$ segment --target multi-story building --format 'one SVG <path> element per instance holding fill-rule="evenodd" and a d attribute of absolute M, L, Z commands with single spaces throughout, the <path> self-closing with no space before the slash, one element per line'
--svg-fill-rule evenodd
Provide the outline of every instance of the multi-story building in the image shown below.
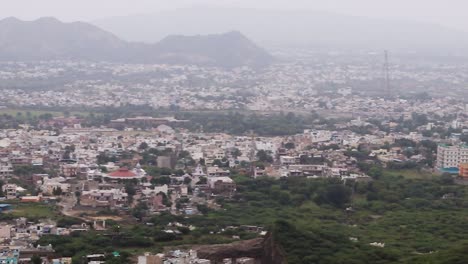
<path fill-rule="evenodd" d="M 459 145 L 457 146 L 442 144 L 438 146 L 437 155 L 437 161 L 436 165 L 438 169 L 451 168 L 459 168 L 460 164 L 468 163 L 468 145 Z"/>
<path fill-rule="evenodd" d="M 459 176 L 465 179 L 468 179 L 468 164 L 466 163 L 462 163 L 461 165 L 460 163 L 459 170 Z"/>

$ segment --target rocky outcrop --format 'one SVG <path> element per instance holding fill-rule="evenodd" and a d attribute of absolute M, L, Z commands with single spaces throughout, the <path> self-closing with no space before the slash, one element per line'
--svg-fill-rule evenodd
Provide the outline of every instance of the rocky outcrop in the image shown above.
<path fill-rule="evenodd" d="M 279 244 L 275 242 L 272 234 L 268 233 L 264 238 L 258 238 L 250 240 L 236 242 L 229 244 L 214 245 L 200 246 L 196 248 L 198 255 L 198 257 L 210 260 L 213 264 L 222 263 L 222 259 L 236 259 L 246 257 L 256 259 L 258 264 L 287 264 L 284 252 Z"/>
<path fill-rule="evenodd" d="M 286 258 L 286 254 L 284 250 L 280 244 L 274 239 L 274 234 L 272 233 L 268 233 L 263 242 L 263 252 L 261 262 L 263 264 L 287 264 Z"/>

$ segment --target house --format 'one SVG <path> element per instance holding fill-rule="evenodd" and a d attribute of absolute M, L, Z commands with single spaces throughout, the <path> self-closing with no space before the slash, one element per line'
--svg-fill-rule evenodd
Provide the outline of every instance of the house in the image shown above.
<path fill-rule="evenodd" d="M 234 181 L 231 178 L 227 177 L 217 177 L 213 178 L 209 178 L 208 181 L 209 186 L 214 194 L 229 195 L 233 194 L 236 190 L 236 185 Z"/>
<path fill-rule="evenodd" d="M 15 184 L 6 184 L 2 186 L 2 190 L 4 194 L 7 199 L 13 199 L 17 197 L 17 187 L 19 187 Z"/>
<path fill-rule="evenodd" d="M 83 191 L 80 197 L 80 204 L 83 206 L 87 206 L 95 208 L 98 207 L 102 207 L 117 208 L 126 206 L 128 201 L 128 195 L 124 189 L 111 189 L 109 190 L 97 190 Z"/>
<path fill-rule="evenodd" d="M 152 255 L 148 253 L 146 253 L 146 254 L 142 256 L 138 256 L 138 264 L 163 264 L 163 259 L 164 255 L 162 254 Z"/>
<path fill-rule="evenodd" d="M 124 167 L 120 168 L 116 171 L 106 174 L 103 175 L 103 178 L 107 180 L 113 181 L 124 180 L 131 180 L 135 179 L 139 180 L 145 177 L 146 177 L 146 173 L 138 164 L 137 167 L 132 170 L 127 169 L 129 168 Z"/>
<path fill-rule="evenodd" d="M 230 176 L 230 172 L 229 170 L 225 170 L 217 166 L 207 167 L 207 173 L 209 177 L 226 177 Z"/>
<path fill-rule="evenodd" d="M 40 187 L 41 191 L 45 194 L 52 195 L 54 192 L 54 190 L 61 189 L 63 193 L 68 193 L 70 190 L 70 184 L 63 182 L 67 180 L 66 179 L 62 177 L 57 177 L 59 178 L 44 178 L 44 180 L 42 186 Z"/>
<path fill-rule="evenodd" d="M 11 239 L 12 235 L 12 226 L 8 225 L 4 223 L 0 223 L 0 242 Z"/>
<path fill-rule="evenodd" d="M 296 164 L 296 158 L 291 156 L 280 156 L 280 161 L 281 165 L 291 165 Z"/>
<path fill-rule="evenodd" d="M 21 202 L 36 203 L 40 202 L 42 200 L 42 196 L 40 195 L 38 196 L 25 196 L 21 197 Z"/>

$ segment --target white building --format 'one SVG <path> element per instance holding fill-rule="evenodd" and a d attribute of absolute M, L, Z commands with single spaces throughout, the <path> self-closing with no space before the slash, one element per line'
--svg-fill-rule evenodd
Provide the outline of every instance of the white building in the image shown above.
<path fill-rule="evenodd" d="M 438 169 L 449 168 L 458 168 L 460 164 L 464 163 L 468 163 L 468 146 L 464 145 L 454 146 L 442 144 L 438 146 L 437 153 L 437 161 L 436 165 Z"/>

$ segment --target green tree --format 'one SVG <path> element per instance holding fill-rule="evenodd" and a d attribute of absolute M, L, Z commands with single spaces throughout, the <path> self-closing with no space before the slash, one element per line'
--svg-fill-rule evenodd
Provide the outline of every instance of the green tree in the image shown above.
<path fill-rule="evenodd" d="M 138 148 L 141 150 L 145 150 L 148 149 L 149 145 L 145 142 L 142 142 L 139 146 Z"/>
<path fill-rule="evenodd" d="M 286 149 L 294 149 L 295 148 L 295 144 L 293 142 L 289 142 L 284 145 Z"/>
<path fill-rule="evenodd" d="M 38 255 L 34 255 L 31 259 L 31 263 L 34 264 L 42 264 L 42 260 Z"/>
<path fill-rule="evenodd" d="M 63 191 L 60 186 L 58 187 L 53 189 L 53 193 L 51 193 L 55 196 L 61 196 L 63 193 Z"/>
<path fill-rule="evenodd" d="M 231 154 L 236 160 L 240 155 L 241 157 L 242 153 L 238 148 L 234 148 L 231 152 Z"/>
<path fill-rule="evenodd" d="M 375 179 L 379 179 L 382 176 L 383 172 L 382 168 L 378 166 L 372 166 L 369 170 L 368 174 L 370 174 L 368 175 Z"/>
<path fill-rule="evenodd" d="M 317 202 L 322 203 L 328 203 L 335 206 L 340 208 L 342 207 L 351 200 L 351 193 L 352 195 L 351 189 L 341 184 L 333 184 L 327 186 L 318 197 Z"/>
<path fill-rule="evenodd" d="M 268 152 L 264 150 L 259 150 L 256 155 L 257 159 L 261 162 L 266 162 L 271 163 L 273 162 L 273 158 Z"/>

